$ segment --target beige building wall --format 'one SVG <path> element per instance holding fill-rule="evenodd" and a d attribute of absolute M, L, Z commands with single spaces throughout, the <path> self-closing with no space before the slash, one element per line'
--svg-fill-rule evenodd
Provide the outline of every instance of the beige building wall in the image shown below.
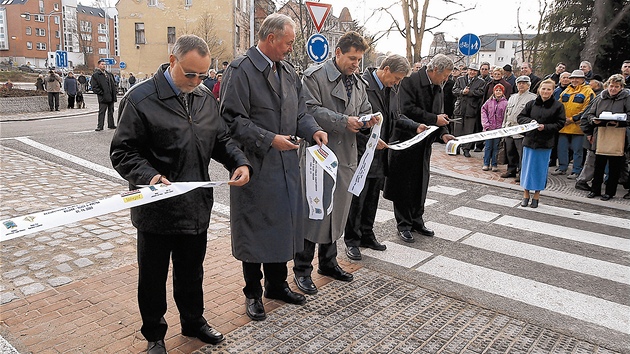
<path fill-rule="evenodd" d="M 236 56 L 245 52 L 249 47 L 249 8 L 252 0 L 120 0 L 117 5 L 119 24 L 120 60 L 126 64 L 125 74 L 131 72 L 139 78 L 144 78 L 145 74 L 150 74 L 156 71 L 159 65 L 168 61 L 168 57 L 175 39 L 184 34 L 194 33 L 203 38 L 208 42 L 213 60 L 213 67 L 220 67 L 222 61 L 230 61 Z M 145 43 L 136 43 L 136 26 L 139 22 L 144 25 L 144 35 Z M 170 44 L 168 31 L 169 27 L 175 27 L 175 35 L 170 37 Z M 238 24 L 238 38 L 236 33 Z"/>

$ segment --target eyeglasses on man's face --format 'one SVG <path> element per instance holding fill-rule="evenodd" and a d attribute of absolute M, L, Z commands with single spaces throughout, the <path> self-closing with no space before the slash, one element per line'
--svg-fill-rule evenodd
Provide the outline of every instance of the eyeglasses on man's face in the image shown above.
<path fill-rule="evenodd" d="M 208 72 L 200 73 L 193 73 L 185 72 L 183 68 L 180 63 L 180 65 L 178 65 L 184 76 L 188 79 L 193 79 L 193 78 L 197 77 L 202 81 L 209 77 L 209 76 Z"/>

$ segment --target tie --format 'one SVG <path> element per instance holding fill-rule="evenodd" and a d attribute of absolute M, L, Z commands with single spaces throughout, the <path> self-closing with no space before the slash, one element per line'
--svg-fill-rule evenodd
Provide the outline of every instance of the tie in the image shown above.
<path fill-rule="evenodd" d="M 189 113 L 188 98 L 188 94 L 183 92 L 181 92 L 179 96 L 179 97 L 184 105 L 186 112 Z"/>
<path fill-rule="evenodd" d="M 385 107 L 388 112 L 389 112 L 390 108 L 390 99 L 391 89 L 390 87 L 386 87 L 384 91 L 385 95 Z"/>
<path fill-rule="evenodd" d="M 267 76 L 270 83 L 274 91 L 279 95 L 280 95 L 280 83 L 279 76 L 277 72 L 277 66 L 275 62 L 274 61 L 270 68 L 269 72 Z"/>
<path fill-rule="evenodd" d="M 349 99 L 351 98 L 352 90 L 352 80 L 351 76 L 344 76 L 344 78 L 343 79 L 345 88 L 346 88 L 348 100 Z"/>

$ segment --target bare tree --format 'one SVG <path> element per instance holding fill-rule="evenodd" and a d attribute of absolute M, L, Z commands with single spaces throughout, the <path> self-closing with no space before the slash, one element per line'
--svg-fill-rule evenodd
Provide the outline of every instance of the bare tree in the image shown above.
<path fill-rule="evenodd" d="M 223 58 L 227 51 L 223 40 L 217 35 L 216 26 L 214 15 L 210 13 L 206 10 L 198 19 L 195 26 L 190 33 L 198 36 L 206 42 L 213 58 L 218 60 Z"/>
<path fill-rule="evenodd" d="M 377 32 L 374 37 L 375 42 L 392 32 L 398 32 L 406 41 L 406 51 L 407 59 L 411 62 L 419 61 L 421 57 L 422 41 L 426 32 L 433 33 L 434 30 L 447 23 L 455 19 L 457 15 L 475 9 L 476 7 L 467 7 L 462 4 L 452 0 L 442 0 L 445 4 L 457 6 L 457 10 L 443 17 L 440 17 L 428 15 L 428 9 L 430 0 L 423 0 L 421 8 L 419 0 L 401 0 L 400 2 L 402 9 L 404 23 L 400 23 L 393 11 L 398 9 L 398 3 L 376 9 L 371 17 L 381 13 L 385 13 L 391 18 L 392 22 L 390 28 Z M 431 21 L 432 26 L 428 26 L 427 20 Z"/>

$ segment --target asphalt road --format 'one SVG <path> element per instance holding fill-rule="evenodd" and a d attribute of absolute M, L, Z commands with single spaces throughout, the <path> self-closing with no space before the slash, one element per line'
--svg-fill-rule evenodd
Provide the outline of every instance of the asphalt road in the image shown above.
<path fill-rule="evenodd" d="M 459 299 L 544 326 L 568 335 L 606 345 L 610 348 L 623 351 L 630 347 L 630 226 L 628 211 L 550 198 L 537 210 L 519 207 L 519 194 L 514 191 L 442 175 L 433 174 L 425 220 L 436 232 L 436 237 L 430 238 L 416 235 L 417 242 L 408 245 L 397 238 L 391 202 L 380 199 L 376 236 L 390 248 L 385 252 L 364 251 L 363 264 L 367 267 Z M 0 123 L 2 145 L 119 183 L 123 191 L 127 184 L 112 173 L 108 155 L 113 130 L 95 131 L 96 113 L 64 118 Z M 221 188 L 214 191 L 219 208 L 229 205 L 229 189 Z M 229 174 L 217 163 L 210 166 L 211 176 L 214 180 L 226 180 Z M 44 151 L 39 144 L 66 153 L 91 163 L 74 163 L 52 150 Z M 339 257 L 344 257 L 344 248 L 341 241 Z M 94 166 L 100 166 L 101 172 L 95 170 Z"/>

